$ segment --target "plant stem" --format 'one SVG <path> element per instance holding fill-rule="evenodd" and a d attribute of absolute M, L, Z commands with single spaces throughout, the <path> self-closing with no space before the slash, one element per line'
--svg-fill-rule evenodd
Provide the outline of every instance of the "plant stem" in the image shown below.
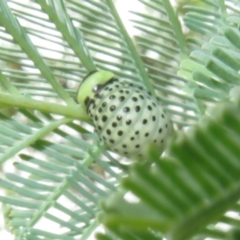
<path fill-rule="evenodd" d="M 188 49 L 186 43 L 185 38 L 182 31 L 181 25 L 178 18 L 175 13 L 173 8 L 169 0 L 162 0 L 162 2 L 166 10 L 170 21 L 172 25 L 172 30 L 173 28 L 176 37 L 177 43 L 178 41 L 179 48 L 182 54 L 188 56 Z"/>
<path fill-rule="evenodd" d="M 5 105 L 9 107 L 14 107 L 26 109 L 31 109 L 36 110 L 47 113 L 51 113 L 61 115 L 72 118 L 78 119 L 84 121 L 89 122 L 89 117 L 88 117 L 86 112 L 85 111 L 82 107 L 78 105 L 74 106 L 66 106 L 54 103 L 45 102 L 43 101 L 35 100 L 22 96 L 16 96 L 0 93 L 0 104 Z"/>
<path fill-rule="evenodd" d="M 154 90 L 153 86 L 149 80 L 147 72 L 145 71 L 145 67 L 132 41 L 120 18 L 112 0 L 106 0 L 106 2 L 109 7 L 118 27 L 121 34 L 130 52 L 135 64 L 138 71 L 146 87 L 150 92 L 154 94 Z"/>

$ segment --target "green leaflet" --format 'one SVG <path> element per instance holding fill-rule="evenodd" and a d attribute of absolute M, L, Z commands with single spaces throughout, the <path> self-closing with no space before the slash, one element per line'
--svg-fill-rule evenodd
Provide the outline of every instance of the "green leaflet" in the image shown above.
<path fill-rule="evenodd" d="M 239 208 L 238 201 L 240 197 L 239 177 L 240 165 L 239 157 L 240 151 L 239 147 L 240 135 L 240 112 L 238 107 L 232 104 L 222 104 L 214 109 L 215 117 L 205 117 L 195 126 L 185 134 L 179 134 L 178 138 L 170 145 L 169 152 L 169 157 L 163 159 L 155 164 L 150 171 L 143 166 L 137 164 L 133 168 L 129 177 L 123 180 L 122 187 L 128 191 L 132 192 L 139 200 L 136 202 L 129 202 L 123 197 L 125 194 L 116 193 L 109 199 L 102 203 L 103 212 L 100 217 L 101 220 L 110 231 L 121 239 L 124 234 L 135 232 L 142 240 L 141 235 L 147 233 L 151 235 L 150 229 L 161 233 L 170 240 L 179 240 L 188 239 L 193 235 L 196 237 L 205 235 L 211 237 L 217 236 L 225 240 L 228 233 L 224 230 L 212 228 L 208 228 L 208 224 L 215 224 L 219 222 L 231 223 L 234 218 L 229 215 L 222 216 L 226 212 L 234 209 L 235 212 L 239 212 Z"/>

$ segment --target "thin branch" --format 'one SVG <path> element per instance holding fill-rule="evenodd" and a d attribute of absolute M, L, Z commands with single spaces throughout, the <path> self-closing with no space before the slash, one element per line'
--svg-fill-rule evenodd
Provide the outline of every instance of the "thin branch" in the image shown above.
<path fill-rule="evenodd" d="M 114 5 L 112 0 L 106 0 L 107 5 L 108 5 L 115 20 L 117 24 L 125 42 L 128 47 L 128 49 L 131 53 L 131 55 L 133 59 L 137 69 L 144 83 L 148 90 L 154 94 L 154 89 L 152 85 L 149 80 L 147 72 L 146 73 L 144 65 L 143 63 L 129 35 L 122 22 Z"/>

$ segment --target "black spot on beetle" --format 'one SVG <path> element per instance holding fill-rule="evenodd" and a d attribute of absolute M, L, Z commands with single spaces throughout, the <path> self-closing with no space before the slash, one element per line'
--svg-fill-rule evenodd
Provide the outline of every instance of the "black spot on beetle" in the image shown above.
<path fill-rule="evenodd" d="M 117 121 L 118 119 L 120 121 L 122 118 L 121 114 L 120 116 L 119 114 L 117 117 Z"/>
<path fill-rule="evenodd" d="M 118 136 L 121 136 L 123 133 L 124 132 L 120 130 L 119 132 L 118 130 Z"/>
<path fill-rule="evenodd" d="M 85 106 L 87 107 L 90 103 L 91 99 L 88 97 L 86 97 L 84 101 Z"/>
<path fill-rule="evenodd" d="M 115 95 L 111 95 L 110 94 L 109 99 L 113 100 L 111 99 L 115 99 Z"/>
<path fill-rule="evenodd" d="M 102 94 L 95 94 L 95 97 L 100 99 L 104 96 Z"/>
<path fill-rule="evenodd" d="M 155 115 L 154 117 L 153 115 L 152 120 L 155 121 L 156 119 Z"/>
<path fill-rule="evenodd" d="M 133 122 L 131 120 L 127 120 L 126 123 L 128 125 L 129 125 Z"/>
<path fill-rule="evenodd" d="M 115 123 L 114 121 L 112 124 L 112 128 L 113 126 L 115 128 L 117 125 L 116 121 Z"/>
<path fill-rule="evenodd" d="M 113 144 L 115 141 L 112 139 L 110 139 L 109 142 Z"/>
<path fill-rule="evenodd" d="M 106 107 L 107 106 L 107 102 L 103 102 L 102 105 L 102 107 Z"/>
<path fill-rule="evenodd" d="M 147 123 L 147 119 L 145 119 L 141 122 L 144 124 L 146 124 Z"/>
<path fill-rule="evenodd" d="M 130 108 L 128 107 L 124 107 L 123 110 L 125 112 L 129 112 L 130 110 Z"/>
<path fill-rule="evenodd" d="M 124 96 L 120 96 L 119 99 L 120 103 L 121 102 L 125 100 L 125 97 Z"/>
<path fill-rule="evenodd" d="M 141 108 L 140 106 L 136 106 L 135 109 L 136 112 L 138 112 L 142 109 Z"/>
<path fill-rule="evenodd" d="M 160 128 L 159 131 L 160 134 L 162 132 L 162 128 Z"/>
<path fill-rule="evenodd" d="M 106 131 L 108 135 L 111 135 L 111 130 L 107 129 Z"/>
<path fill-rule="evenodd" d="M 113 104 L 110 108 L 110 111 L 114 111 L 116 108 L 115 104 L 114 106 Z"/>
<path fill-rule="evenodd" d="M 102 116 L 102 121 L 105 122 L 106 122 L 107 118 L 107 116 L 105 115 Z"/>

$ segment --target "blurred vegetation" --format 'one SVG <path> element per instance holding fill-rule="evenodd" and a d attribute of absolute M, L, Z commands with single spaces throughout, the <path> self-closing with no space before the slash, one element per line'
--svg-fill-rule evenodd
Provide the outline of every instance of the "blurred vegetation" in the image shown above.
<path fill-rule="evenodd" d="M 6 227 L 19 240 L 32 239 L 87 239 L 103 223 L 105 232 L 97 235 L 98 240 L 118 240 L 165 239 L 169 240 L 204 239 L 239 239 L 239 190 L 240 97 L 239 79 L 240 61 L 239 4 L 238 0 L 226 1 L 221 0 L 177 1 L 175 5 L 166 0 L 136 1 L 137 7 L 130 8 L 132 32 L 128 32 L 122 23 L 124 16 L 120 16 L 112 0 L 62 0 L 58 1 L 52 0 L 2 0 L 0 4 L 0 107 L 0 160 L 2 172 L 0 182 L 2 189 L 0 198 Z M 153 150 L 149 157 L 154 162 L 149 169 L 139 163 L 132 163 L 132 159 L 126 159 L 104 148 L 93 130 L 92 123 L 88 121 L 84 110 L 75 100 L 78 87 L 86 73 L 95 69 L 104 69 L 112 71 L 121 79 L 143 85 L 157 95 L 171 116 L 176 133 L 159 161 Z"/>

